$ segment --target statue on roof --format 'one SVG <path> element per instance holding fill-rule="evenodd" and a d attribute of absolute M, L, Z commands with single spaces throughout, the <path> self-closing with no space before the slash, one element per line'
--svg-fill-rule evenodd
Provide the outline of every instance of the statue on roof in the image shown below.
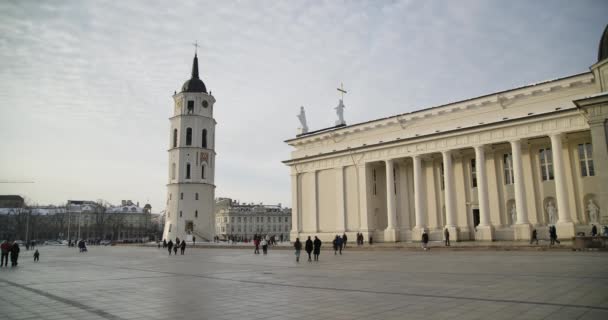
<path fill-rule="evenodd" d="M 301 124 L 301 126 L 302 127 L 298 128 L 298 134 L 303 134 L 308 132 L 308 128 L 307 124 L 305 111 L 303 106 L 301 106 L 300 112 L 297 116 Z"/>
<path fill-rule="evenodd" d="M 345 107 L 341 98 L 339 101 L 339 102 L 338 106 L 335 108 L 338 118 L 335 123 L 336 126 L 341 125 L 346 125 L 346 123 L 344 119 L 344 109 Z"/>

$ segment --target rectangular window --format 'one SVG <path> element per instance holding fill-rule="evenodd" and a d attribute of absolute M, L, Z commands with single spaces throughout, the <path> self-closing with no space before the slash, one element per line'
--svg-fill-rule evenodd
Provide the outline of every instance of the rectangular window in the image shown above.
<path fill-rule="evenodd" d="M 553 180 L 554 178 L 553 172 L 552 155 L 551 148 L 543 148 L 539 150 L 540 164 L 540 166 L 542 181 L 546 181 Z"/>
<path fill-rule="evenodd" d="M 184 192 L 180 193 L 180 199 L 183 200 L 183 193 Z"/>
<path fill-rule="evenodd" d="M 185 179 L 190 179 L 191 167 L 192 166 L 188 163 L 186 166 L 186 175 Z"/>
<path fill-rule="evenodd" d="M 373 194 L 374 196 L 377 195 L 376 177 L 376 169 L 373 169 Z"/>
<path fill-rule="evenodd" d="M 397 180 L 396 167 L 393 167 L 393 183 L 394 193 L 396 196 L 397 192 Z"/>
<path fill-rule="evenodd" d="M 585 177 L 588 176 L 595 176 L 594 167 L 592 156 L 592 143 L 585 143 L 583 144 L 579 144 L 578 147 L 579 160 L 580 162 L 581 176 Z"/>
<path fill-rule="evenodd" d="M 444 173 L 444 166 L 442 162 L 440 169 L 440 182 L 441 190 L 444 190 L 445 186 Z"/>
<path fill-rule="evenodd" d="M 513 167 L 512 157 L 512 153 L 507 153 L 509 154 L 504 154 L 503 162 L 504 170 L 504 180 L 506 185 L 509 185 L 514 183 Z"/>
<path fill-rule="evenodd" d="M 477 186 L 476 166 L 476 159 L 471 159 L 470 165 L 471 167 L 471 184 L 473 188 L 476 188 Z"/>

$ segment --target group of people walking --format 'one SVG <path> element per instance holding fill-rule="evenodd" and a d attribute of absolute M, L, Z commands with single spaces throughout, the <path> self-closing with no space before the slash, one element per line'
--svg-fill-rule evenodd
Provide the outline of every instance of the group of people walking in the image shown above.
<path fill-rule="evenodd" d="M 268 235 L 264 236 L 256 234 L 255 234 L 253 238 L 254 250 L 254 254 L 260 254 L 259 249 L 261 245 L 263 251 L 263 255 L 267 255 L 269 245 L 272 245 L 276 242 L 273 242 L 273 238 L 272 238 Z"/>
<path fill-rule="evenodd" d="M 15 268 L 18 264 L 18 259 L 20 251 L 20 248 L 17 242 L 10 243 L 6 240 L 0 245 L 1 255 L 1 263 L 0 267 L 4 266 L 8 267 L 8 260 L 10 255 L 11 266 Z"/>
<path fill-rule="evenodd" d="M 170 256 L 172 252 L 173 250 L 174 255 L 177 255 L 178 248 L 182 254 L 180 255 L 184 255 L 186 247 L 186 241 L 181 239 L 181 242 L 178 236 L 176 239 L 175 245 L 171 239 L 167 243 L 166 239 L 163 239 L 163 243 L 162 244 L 163 248 L 167 248 Z"/>
<path fill-rule="evenodd" d="M 320 250 L 322 245 L 322 241 L 316 236 L 314 238 L 314 242 L 309 235 L 305 243 L 304 248 L 308 256 L 308 262 L 312 262 L 314 257 L 314 261 L 319 261 Z M 297 237 L 295 243 L 294 241 L 294 246 L 296 258 L 296 262 L 299 262 L 302 247 L 302 243 L 300 241 Z M 314 255 L 311 257 L 311 253 Z"/>

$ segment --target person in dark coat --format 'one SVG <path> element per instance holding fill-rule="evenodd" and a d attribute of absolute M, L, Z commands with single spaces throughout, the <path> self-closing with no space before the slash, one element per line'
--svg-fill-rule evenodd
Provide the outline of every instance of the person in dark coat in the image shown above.
<path fill-rule="evenodd" d="M 169 242 L 167 244 L 169 254 L 170 256 L 173 248 L 173 244 L 172 240 L 169 240 Z"/>
<path fill-rule="evenodd" d="M 174 255 L 177 255 L 178 248 L 180 247 L 180 242 L 178 242 L 174 245 L 173 249 L 174 253 Z"/>
<path fill-rule="evenodd" d="M 313 242 L 313 250 L 314 260 L 317 261 L 318 261 L 321 247 L 322 243 L 320 239 L 319 240 L 317 236 L 315 236 L 315 240 Z"/>
<path fill-rule="evenodd" d="M 1 245 L 0 244 L 1 256 L 1 262 L 0 267 L 5 266 L 7 266 L 8 268 L 9 255 L 11 247 L 11 244 L 6 240 L 5 239 Z"/>
<path fill-rule="evenodd" d="M 537 246 L 538 244 L 537 230 L 535 229 L 532 230 L 532 231 L 530 243 L 531 244 L 535 242 L 536 242 Z"/>
<path fill-rule="evenodd" d="M 334 255 L 337 255 L 338 247 L 338 241 L 339 237 L 340 236 L 336 235 L 332 243 L 334 251 Z"/>
<path fill-rule="evenodd" d="M 550 243 L 551 245 L 556 244 L 554 243 L 560 244 L 560 242 L 557 238 L 556 226 L 550 226 L 549 229 L 550 239 Z"/>
<path fill-rule="evenodd" d="M 295 254 L 296 258 L 296 262 L 299 262 L 300 253 L 302 248 L 302 244 L 299 239 L 300 238 L 296 238 L 296 241 L 294 243 Z"/>
<path fill-rule="evenodd" d="M 344 250 L 346 247 L 347 239 L 348 239 L 346 234 L 345 232 L 342 236 L 343 248 Z"/>
<path fill-rule="evenodd" d="M 34 262 L 38 262 L 39 261 L 39 257 L 40 255 L 38 249 L 36 249 L 34 255 L 33 254 L 34 259 Z"/>
<path fill-rule="evenodd" d="M 10 251 L 11 266 L 15 267 L 16 266 L 18 265 L 18 258 L 20 250 L 19 246 L 16 241 L 12 244 Z"/>
<path fill-rule="evenodd" d="M 597 236 L 598 233 L 597 228 L 595 225 L 592 225 L 591 234 L 592 237 Z"/>
<path fill-rule="evenodd" d="M 167 243 L 166 239 L 163 239 L 163 248 L 167 248 Z"/>
<path fill-rule="evenodd" d="M 311 254 L 313 250 L 313 241 L 312 241 L 310 236 L 308 236 L 308 238 L 306 242 L 305 243 L 305 251 L 307 252 L 308 256 L 308 261 L 310 262 L 312 261 L 311 256 Z"/>
<path fill-rule="evenodd" d="M 445 246 L 450 246 L 450 234 L 448 228 L 445 228 L 444 233 L 445 242 Z"/>
<path fill-rule="evenodd" d="M 180 249 L 181 255 L 185 255 L 184 254 L 186 247 L 186 242 L 185 240 L 181 242 Z"/>
<path fill-rule="evenodd" d="M 425 230 L 422 235 L 422 246 L 424 250 L 428 250 L 428 245 L 429 239 L 428 235 Z"/>
<path fill-rule="evenodd" d="M 193 244 L 194 247 L 195 245 L 196 239 L 194 235 L 192 238 Z"/>

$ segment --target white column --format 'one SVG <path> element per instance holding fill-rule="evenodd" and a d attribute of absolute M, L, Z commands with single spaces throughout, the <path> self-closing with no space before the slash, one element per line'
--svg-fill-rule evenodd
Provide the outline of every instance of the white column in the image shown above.
<path fill-rule="evenodd" d="M 485 155 L 484 145 L 479 145 L 474 147 L 475 151 L 475 158 L 476 170 L 477 182 L 478 196 L 480 216 L 480 221 L 479 226 L 485 227 L 490 225 L 490 215 L 488 197 L 488 185 L 486 176 Z"/>
<path fill-rule="evenodd" d="M 317 176 L 318 172 L 316 170 L 312 172 L 313 176 L 312 181 L 312 186 L 310 191 L 311 193 L 311 204 L 312 212 L 311 212 L 313 219 L 313 230 L 310 231 L 316 232 L 315 233 L 319 231 L 318 216 L 318 185 Z"/>
<path fill-rule="evenodd" d="M 562 223 L 571 222 L 571 218 L 569 212 L 568 197 L 565 174 L 564 169 L 562 155 L 562 133 L 550 134 L 552 150 L 556 192 L 558 215 L 558 223 Z"/>
<path fill-rule="evenodd" d="M 394 186 L 394 177 L 393 173 L 394 167 L 394 160 L 390 159 L 391 160 L 385 160 L 386 168 L 386 184 L 387 206 L 387 222 L 388 229 L 395 229 L 396 223 L 396 212 Z"/>
<path fill-rule="evenodd" d="M 369 232 L 368 219 L 368 197 L 367 172 L 367 168 L 365 164 L 360 164 L 362 165 L 357 165 L 358 192 L 359 202 L 359 208 L 360 230 L 362 232 Z"/>
<path fill-rule="evenodd" d="M 424 197 L 423 199 L 424 192 L 422 189 L 422 166 L 421 159 L 420 155 L 415 155 L 412 157 L 413 161 L 414 189 L 415 223 L 415 229 L 426 229 L 426 221 L 425 216 L 423 212 L 424 208 Z"/>
<path fill-rule="evenodd" d="M 515 203 L 516 207 L 517 219 L 516 224 L 527 224 L 528 220 L 524 182 L 522 163 L 521 146 L 520 140 L 514 140 L 510 141 L 512 152 L 512 160 L 514 180 Z"/>
<path fill-rule="evenodd" d="M 445 198 L 446 220 L 446 227 L 456 227 L 455 204 L 454 196 L 453 179 L 453 173 L 451 151 L 443 151 L 442 154 L 443 158 L 444 178 L 444 192 Z"/>
<path fill-rule="evenodd" d="M 291 218 L 292 220 L 292 224 L 291 233 L 297 236 L 300 230 L 299 223 L 300 205 L 299 201 L 300 197 L 299 193 L 300 191 L 298 187 L 298 174 L 296 173 L 291 175 L 292 199 L 292 214 Z M 294 239 L 296 237 L 291 237 Z"/>
<path fill-rule="evenodd" d="M 345 196 L 344 173 L 344 167 L 340 166 L 341 167 L 336 168 L 336 190 L 337 212 L 337 231 L 341 233 L 346 231 L 346 227 L 345 204 Z"/>

